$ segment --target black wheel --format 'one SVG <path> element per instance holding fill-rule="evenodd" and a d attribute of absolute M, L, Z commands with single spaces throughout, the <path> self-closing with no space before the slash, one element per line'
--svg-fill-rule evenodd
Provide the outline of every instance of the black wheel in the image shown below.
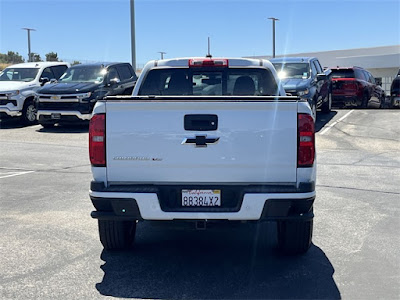
<path fill-rule="evenodd" d="M 361 106 L 359 107 L 364 108 L 368 108 L 368 99 L 369 101 L 368 96 L 367 94 L 364 94 L 362 99 Z"/>
<path fill-rule="evenodd" d="M 315 99 L 313 99 L 311 105 L 312 117 L 314 118 L 314 122 L 316 121 L 317 115 L 317 104 Z"/>
<path fill-rule="evenodd" d="M 135 235 L 136 229 L 136 221 L 118 221 L 102 220 L 98 220 L 98 225 L 100 240 L 105 250 L 114 250 L 123 249 L 129 247 L 133 243 Z"/>
<path fill-rule="evenodd" d="M 383 95 L 380 97 L 380 104 L 379 108 L 381 109 L 385 108 L 386 97 Z"/>
<path fill-rule="evenodd" d="M 321 108 L 321 110 L 323 113 L 327 113 L 331 112 L 332 104 L 332 94 L 330 93 L 329 92 L 328 99 L 326 102 L 324 102 Z"/>
<path fill-rule="evenodd" d="M 37 112 L 36 108 L 33 101 L 31 100 L 26 100 L 22 111 L 22 119 L 23 123 L 27 125 L 31 125 L 36 124 L 37 120 L 36 118 Z"/>
<path fill-rule="evenodd" d="M 291 255 L 302 254 L 306 253 L 311 245 L 312 238 L 313 224 L 313 220 L 309 221 L 277 221 L 278 237 L 278 243 L 280 251 L 285 254 Z"/>

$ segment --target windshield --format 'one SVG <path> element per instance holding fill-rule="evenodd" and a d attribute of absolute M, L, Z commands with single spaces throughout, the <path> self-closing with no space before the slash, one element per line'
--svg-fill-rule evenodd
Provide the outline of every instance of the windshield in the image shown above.
<path fill-rule="evenodd" d="M 98 83 L 102 82 L 106 73 L 106 70 L 100 66 L 80 67 L 82 66 L 78 67 L 72 67 L 66 70 L 66 72 L 62 75 L 58 81 L 61 82 L 94 82 Z"/>
<path fill-rule="evenodd" d="M 332 78 L 355 78 L 354 70 L 348 69 L 332 69 Z"/>
<path fill-rule="evenodd" d="M 19 81 L 28 82 L 33 81 L 38 73 L 39 69 L 37 68 L 7 68 L 0 72 L 0 81 Z"/>
<path fill-rule="evenodd" d="M 289 78 L 307 79 L 310 75 L 310 71 L 309 64 L 307 63 L 273 63 L 274 66 L 277 72 L 280 79 Z"/>
<path fill-rule="evenodd" d="M 179 69 L 156 69 L 149 71 L 142 86 L 139 91 L 139 95 L 184 95 L 207 96 L 234 95 L 261 95 L 265 96 L 272 95 L 279 95 L 278 87 L 273 76 L 269 70 L 263 69 L 234 68 L 224 69 L 208 69 L 210 68 L 198 69 L 183 68 Z"/>

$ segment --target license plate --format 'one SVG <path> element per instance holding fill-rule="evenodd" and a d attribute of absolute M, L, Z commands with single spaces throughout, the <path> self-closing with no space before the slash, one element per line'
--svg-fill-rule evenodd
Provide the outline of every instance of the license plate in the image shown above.
<path fill-rule="evenodd" d="M 182 206 L 187 207 L 208 207 L 221 206 L 221 190 L 182 190 Z"/>
<path fill-rule="evenodd" d="M 61 119 L 61 114 L 59 113 L 52 113 L 51 115 L 51 119 L 56 119 L 57 120 Z"/>

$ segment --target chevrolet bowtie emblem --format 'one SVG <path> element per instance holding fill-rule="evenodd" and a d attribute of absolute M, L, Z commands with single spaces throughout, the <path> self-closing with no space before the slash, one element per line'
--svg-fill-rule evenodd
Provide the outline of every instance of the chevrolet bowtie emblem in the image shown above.
<path fill-rule="evenodd" d="M 219 141 L 219 137 L 216 138 L 208 137 L 205 135 L 198 135 L 194 138 L 185 138 L 182 142 L 181 144 L 193 145 L 197 147 L 207 147 L 208 145 L 215 144 Z"/>

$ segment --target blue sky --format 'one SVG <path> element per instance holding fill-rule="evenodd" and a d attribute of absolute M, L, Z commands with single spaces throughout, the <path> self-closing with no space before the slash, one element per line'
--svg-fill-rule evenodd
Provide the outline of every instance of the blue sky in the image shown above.
<path fill-rule="evenodd" d="M 136 30 L 136 46 L 137 64 L 141 65 L 152 59 L 160 58 L 159 50 L 167 52 L 165 58 L 187 56 L 204 56 L 207 52 L 207 37 L 211 37 L 211 53 L 215 56 L 233 57 L 272 54 L 272 25 L 268 17 L 275 17 L 280 19 L 276 24 L 276 54 L 294 53 L 381 46 L 400 44 L 400 0 L 394 0 L 308 0 L 296 1 L 242 0 L 238 1 L 218 0 L 135 0 Z M 21 27 L 36 28 L 31 34 L 31 51 L 39 54 L 44 58 L 49 51 L 57 52 L 60 58 L 66 60 L 95 61 L 131 61 L 130 36 L 130 7 L 129 0 L 0 0 L 0 53 L 15 51 L 27 58 L 27 34 Z"/>

